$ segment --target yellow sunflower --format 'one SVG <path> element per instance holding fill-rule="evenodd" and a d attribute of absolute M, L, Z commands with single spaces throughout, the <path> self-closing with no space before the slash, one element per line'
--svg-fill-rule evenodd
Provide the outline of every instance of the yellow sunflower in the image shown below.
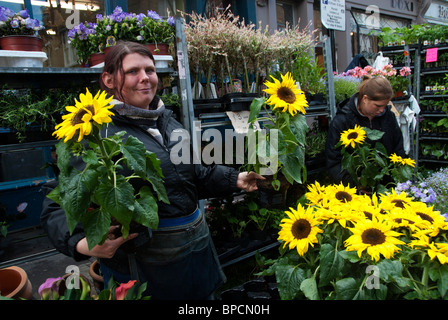
<path fill-rule="evenodd" d="M 293 78 L 292 77 L 289 72 L 285 76 L 281 75 L 282 80 L 281 84 L 280 81 L 271 76 L 274 82 L 267 81 L 263 84 L 268 88 L 263 90 L 270 95 L 270 96 L 266 103 L 274 107 L 273 109 L 279 108 L 284 112 L 288 111 L 293 117 L 298 111 L 304 114 L 306 113 L 305 108 L 308 108 L 308 103 L 302 90 L 298 89 Z"/>
<path fill-rule="evenodd" d="M 402 164 L 405 165 L 412 166 L 410 167 L 415 167 L 415 160 L 408 158 L 403 158 L 402 160 Z"/>
<path fill-rule="evenodd" d="M 289 244 L 289 250 L 296 248 L 299 255 L 302 256 L 308 251 L 309 245 L 314 246 L 314 243 L 318 243 L 317 234 L 324 232 L 318 226 L 319 222 L 314 215 L 312 207 L 304 208 L 299 204 L 296 211 L 291 207 L 290 210 L 285 212 L 289 218 L 283 218 L 280 224 L 281 228 L 278 239 L 284 241 L 284 247 Z"/>
<path fill-rule="evenodd" d="M 332 188 L 328 188 L 326 194 L 328 197 L 329 201 L 336 205 L 340 205 L 355 201 L 359 199 L 359 196 L 357 195 L 357 191 L 356 187 L 352 188 L 351 189 L 349 185 L 345 186 L 342 182 L 338 185 L 333 185 L 333 187 Z"/>
<path fill-rule="evenodd" d="M 415 161 L 409 158 L 401 158 L 403 157 L 396 155 L 395 153 L 390 156 L 389 157 L 391 161 L 392 162 L 396 164 L 408 165 L 409 166 L 414 167 L 415 165 Z"/>
<path fill-rule="evenodd" d="M 420 229 L 421 224 L 417 216 L 408 210 L 404 210 L 396 208 L 383 216 L 390 221 L 393 228 L 396 229 L 404 227 L 412 231 L 412 232 L 421 230 Z"/>
<path fill-rule="evenodd" d="M 443 264 L 448 263 L 448 259 L 447 244 L 443 243 L 431 243 L 430 242 L 428 250 L 427 248 L 428 256 L 432 259 L 430 260 L 434 260 L 437 256 L 437 258 L 441 264 Z"/>
<path fill-rule="evenodd" d="M 66 142 L 72 138 L 78 131 L 78 142 L 82 140 L 85 135 L 89 135 L 92 129 L 92 121 L 99 124 L 108 123 L 112 121 L 111 117 L 113 114 L 109 109 L 114 106 L 109 104 L 113 97 L 106 99 L 106 93 L 100 91 L 93 97 L 87 88 L 86 90 L 86 94 L 81 93 L 79 97 L 79 101 L 75 99 L 75 106 L 66 106 L 66 110 L 70 113 L 62 116 L 63 122 L 55 126 L 56 131 L 52 134 L 60 139 L 65 137 L 64 142 Z"/>
<path fill-rule="evenodd" d="M 345 147 L 348 147 L 349 145 L 353 148 L 354 148 L 356 144 L 362 144 L 366 138 L 366 134 L 365 130 L 361 127 L 357 125 L 355 125 L 354 129 L 349 129 L 341 133 L 341 137 L 340 140 Z"/>
<path fill-rule="evenodd" d="M 381 209 L 371 203 L 369 196 L 365 195 L 362 196 L 360 196 L 360 200 L 352 203 L 351 204 L 352 209 L 357 212 L 362 219 L 367 219 L 371 220 L 375 217 L 379 218 L 380 216 L 381 218 Z"/>
<path fill-rule="evenodd" d="M 418 225 L 420 229 L 427 230 L 429 236 L 435 236 L 439 233 L 440 229 L 444 229 L 446 223 L 444 218 L 438 211 L 434 211 L 434 206 L 429 207 L 423 202 L 416 201 L 409 203 L 406 207 L 406 211 L 407 211 L 415 215 Z"/>
<path fill-rule="evenodd" d="M 398 194 L 396 193 L 395 189 L 392 189 L 391 193 L 380 194 L 380 200 L 379 207 L 384 210 L 389 211 L 391 211 L 396 208 L 405 209 L 405 206 L 411 203 L 412 202 L 412 198 L 407 196 L 407 194 L 403 191 Z"/>
<path fill-rule="evenodd" d="M 313 205 L 322 205 L 322 201 L 324 197 L 326 188 L 325 187 L 320 185 L 317 181 L 313 184 L 308 185 L 308 191 L 305 195 L 305 196 L 309 202 Z"/>
<path fill-rule="evenodd" d="M 389 157 L 391 161 L 391 162 L 396 163 L 401 163 L 402 161 L 402 157 L 397 155 L 394 153 L 389 156 Z"/>
<path fill-rule="evenodd" d="M 400 240 L 396 238 L 401 234 L 392 230 L 391 231 L 391 226 L 388 221 L 375 219 L 371 220 L 366 219 L 355 224 L 355 227 L 348 229 L 354 234 L 345 241 L 346 249 L 348 251 L 357 251 L 359 258 L 366 249 L 368 255 L 375 261 L 379 260 L 381 254 L 387 259 L 393 257 L 394 253 L 402 249 L 396 246 L 397 245 L 406 244 Z"/>

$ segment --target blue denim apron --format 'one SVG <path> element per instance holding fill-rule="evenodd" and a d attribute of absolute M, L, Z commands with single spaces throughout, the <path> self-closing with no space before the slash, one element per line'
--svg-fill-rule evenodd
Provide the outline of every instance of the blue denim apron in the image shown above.
<path fill-rule="evenodd" d="M 139 248 L 135 253 L 135 260 L 138 271 L 139 282 L 147 282 L 147 294 L 151 295 L 151 299 L 178 300 L 208 299 L 213 293 L 225 280 L 225 276 L 221 268 L 209 231 L 204 215 L 197 209 L 191 216 L 175 219 L 161 219 L 157 230 L 152 230 L 152 238 L 148 244 Z M 101 264 L 101 270 L 106 285 L 111 275 L 117 282 L 128 282 L 132 277 L 128 274 L 120 274 Z"/>

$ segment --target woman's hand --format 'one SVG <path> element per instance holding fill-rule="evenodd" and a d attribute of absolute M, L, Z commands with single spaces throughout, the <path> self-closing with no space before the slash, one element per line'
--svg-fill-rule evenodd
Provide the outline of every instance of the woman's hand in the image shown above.
<path fill-rule="evenodd" d="M 266 179 L 262 176 L 256 173 L 251 171 L 252 172 L 243 172 L 239 173 L 237 180 L 237 187 L 245 191 L 250 192 L 254 191 L 258 189 L 257 182 L 257 180 L 264 180 Z"/>
<path fill-rule="evenodd" d="M 112 226 L 109 230 L 109 236 L 102 245 L 97 245 L 90 250 L 89 250 L 86 238 L 81 239 L 76 246 L 76 251 L 82 254 L 99 258 L 112 258 L 115 254 L 116 250 L 124 243 L 138 236 L 138 233 L 129 234 L 125 240 L 122 236 L 116 238 L 112 233 L 120 226 Z"/>

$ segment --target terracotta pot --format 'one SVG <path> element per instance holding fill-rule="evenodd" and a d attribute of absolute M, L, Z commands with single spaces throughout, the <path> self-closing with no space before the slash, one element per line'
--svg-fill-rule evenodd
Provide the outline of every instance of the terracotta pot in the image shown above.
<path fill-rule="evenodd" d="M 94 66 L 99 64 L 103 62 L 104 62 L 105 56 L 105 54 L 103 53 L 95 53 L 91 55 L 89 61 L 89 66 Z"/>
<path fill-rule="evenodd" d="M 100 274 L 100 264 L 98 260 L 95 260 L 89 267 L 89 274 L 91 277 L 93 279 L 95 288 L 99 290 L 100 291 L 104 289 L 104 282 L 103 278 Z"/>
<path fill-rule="evenodd" d="M 144 45 L 147 46 L 153 55 L 168 55 L 169 53 L 169 44 L 163 43 L 159 43 L 161 44 L 148 44 Z"/>
<path fill-rule="evenodd" d="M 26 51 L 42 51 L 43 45 L 43 39 L 34 36 L 20 35 L 12 35 L 10 36 L 5 36 L 0 38 L 0 45 L 3 50 Z"/>
<path fill-rule="evenodd" d="M 32 286 L 25 271 L 22 268 L 15 266 L 5 268 L 0 270 L 0 294 L 5 297 L 16 299 L 21 299 L 19 298 L 27 299 L 31 299 L 32 295 Z"/>
<path fill-rule="evenodd" d="M 395 93 L 395 94 L 393 98 L 403 97 L 401 96 L 405 95 L 403 93 L 403 91 L 398 91 L 396 92 Z"/>

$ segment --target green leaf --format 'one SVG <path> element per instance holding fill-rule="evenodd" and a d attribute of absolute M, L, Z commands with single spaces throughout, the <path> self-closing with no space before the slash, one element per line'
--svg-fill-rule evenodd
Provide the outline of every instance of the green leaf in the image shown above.
<path fill-rule="evenodd" d="M 367 138 L 373 141 L 381 139 L 384 134 L 384 132 L 378 130 L 370 129 L 366 127 L 364 127 L 364 129 L 366 132 L 366 134 Z"/>
<path fill-rule="evenodd" d="M 132 218 L 132 212 L 134 209 L 134 189 L 130 183 L 125 180 L 123 176 L 118 176 L 115 187 L 112 183 L 105 184 L 105 183 L 99 185 L 95 193 L 95 197 L 98 201 L 101 207 L 112 216 L 125 227 L 128 226 Z"/>
<path fill-rule="evenodd" d="M 436 282 L 437 282 L 437 288 L 439 292 L 441 297 L 444 298 L 447 292 L 448 288 L 448 266 L 446 265 L 442 265 L 438 268 L 433 267 L 429 269 L 429 274 L 432 280 Z"/>
<path fill-rule="evenodd" d="M 89 149 L 82 157 L 83 161 L 88 164 L 93 165 L 97 165 L 99 160 L 96 154 L 93 150 Z"/>
<path fill-rule="evenodd" d="M 301 291 L 303 292 L 308 299 L 313 300 L 318 300 L 319 298 L 316 281 L 314 277 L 310 278 L 303 280 L 300 286 Z"/>
<path fill-rule="evenodd" d="M 345 278 L 340 280 L 335 283 L 335 288 L 337 296 L 336 298 L 339 300 L 352 300 L 355 296 L 357 293 L 359 288 L 354 278 Z"/>
<path fill-rule="evenodd" d="M 303 148 L 295 148 L 294 153 L 284 154 L 279 156 L 279 160 L 282 165 L 282 172 L 290 183 L 293 183 L 292 179 L 298 183 L 302 183 L 302 174 L 301 170 L 304 166 L 304 152 Z"/>
<path fill-rule="evenodd" d="M 292 300 L 297 294 L 300 290 L 300 286 L 302 282 L 305 278 L 305 271 L 297 267 L 287 264 L 285 265 L 281 265 L 277 266 L 275 272 L 278 285 L 279 294 L 282 300 Z"/>
<path fill-rule="evenodd" d="M 335 249 L 332 245 L 326 243 L 321 246 L 320 255 L 320 264 L 321 268 L 319 280 L 319 286 L 324 286 L 330 283 L 334 279 L 340 277 L 341 271 L 344 265 L 344 260 Z"/>
<path fill-rule="evenodd" d="M 259 98 L 255 98 L 252 102 L 250 106 L 249 123 L 253 122 L 258 116 L 262 107 L 266 100 L 265 98 L 261 97 Z"/>
<path fill-rule="evenodd" d="M 98 244 L 102 244 L 106 239 L 111 222 L 110 214 L 99 209 L 95 209 L 84 213 L 81 217 L 81 222 L 83 226 L 89 250 Z"/>
<path fill-rule="evenodd" d="M 308 129 L 308 126 L 306 122 L 306 117 L 302 115 L 297 115 L 290 120 L 291 130 L 292 132 L 295 136 L 297 140 L 300 144 L 304 145 L 306 140 L 306 133 Z"/>
<path fill-rule="evenodd" d="M 159 220 L 158 215 L 158 206 L 156 201 L 149 187 L 145 186 L 140 189 L 138 200 L 137 198 L 134 205 L 134 212 L 133 219 L 138 223 L 154 230 L 158 228 L 158 224 Z"/>
<path fill-rule="evenodd" d="M 69 143 L 64 143 L 62 139 L 61 142 L 60 140 L 56 145 L 56 153 L 58 157 L 57 162 L 58 167 L 60 171 L 60 175 L 67 176 L 69 175 L 71 170 L 70 163 L 71 155 L 69 145 Z"/>
<path fill-rule="evenodd" d="M 128 167 L 134 171 L 138 176 L 144 177 L 146 170 L 146 150 L 143 143 L 138 139 L 132 136 L 129 136 L 125 144 L 121 145 L 121 151 L 126 160 Z"/>
<path fill-rule="evenodd" d="M 356 251 L 349 251 L 343 250 L 345 251 L 340 251 L 339 254 L 341 257 L 351 262 L 351 263 L 355 263 L 360 261 L 361 259 L 358 255 Z"/>
<path fill-rule="evenodd" d="M 160 160 L 156 158 L 155 154 L 150 152 L 146 152 L 146 158 L 150 161 L 146 161 L 146 175 L 154 190 L 157 194 L 159 200 L 169 204 L 169 200 L 166 191 L 163 180 L 163 175 L 160 168 Z"/>
<path fill-rule="evenodd" d="M 73 170 L 72 173 L 68 179 L 60 179 L 61 189 L 64 193 L 61 203 L 61 206 L 64 210 L 67 217 L 67 222 L 69 227 L 69 231 L 72 233 L 82 214 L 87 211 L 87 210 L 91 204 L 91 195 L 96 186 L 99 175 L 97 171 L 87 168 L 82 171 Z"/>
<path fill-rule="evenodd" d="M 405 287 L 411 285 L 410 280 L 402 276 L 403 266 L 400 260 L 395 260 L 383 259 L 376 265 L 379 269 L 379 276 L 382 280 L 387 282 L 394 281 L 401 287 Z"/>

